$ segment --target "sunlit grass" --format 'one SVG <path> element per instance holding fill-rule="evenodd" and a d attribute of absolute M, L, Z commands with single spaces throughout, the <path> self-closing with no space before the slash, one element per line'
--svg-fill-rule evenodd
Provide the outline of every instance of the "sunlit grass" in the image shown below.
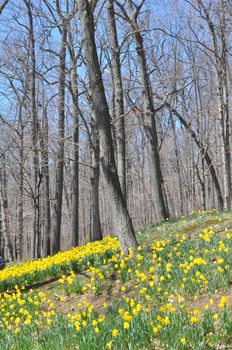
<path fill-rule="evenodd" d="M 65 267 L 55 271 L 60 274 L 59 280 L 38 290 L 24 291 L 22 274 L 22 283 L 14 291 L 2 292 L 0 300 L 0 349 L 110 349 L 163 349 L 198 350 L 230 348 L 232 333 L 231 295 L 232 271 L 232 236 L 230 228 L 231 213 L 223 213 L 209 212 L 192 215 L 159 225 L 139 232 L 141 244 L 135 257 L 132 252 L 127 257 L 119 253 L 117 240 L 108 238 L 104 243 L 99 242 L 80 248 L 84 255 L 84 264 L 81 255 L 72 261 L 81 261 L 83 265 L 78 265 L 79 270 L 71 267 L 76 266 L 68 262 L 69 251 L 61 254 L 66 254 Z"/>

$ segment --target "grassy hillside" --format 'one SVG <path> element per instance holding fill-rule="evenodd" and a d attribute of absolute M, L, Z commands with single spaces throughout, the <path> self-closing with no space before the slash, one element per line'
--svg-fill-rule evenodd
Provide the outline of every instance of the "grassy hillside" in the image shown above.
<path fill-rule="evenodd" d="M 162 349 L 232 349 L 232 307 L 231 294 L 232 272 L 232 212 L 218 213 L 214 212 L 195 214 L 162 223 L 153 227 L 139 230 L 137 234 L 140 245 L 136 257 L 132 253 L 127 257 L 120 256 L 118 241 L 108 237 L 102 242 L 98 242 L 36 262 L 29 262 L 0 271 L 0 287 L 2 291 L 0 302 L 0 349 L 90 349 Z"/>

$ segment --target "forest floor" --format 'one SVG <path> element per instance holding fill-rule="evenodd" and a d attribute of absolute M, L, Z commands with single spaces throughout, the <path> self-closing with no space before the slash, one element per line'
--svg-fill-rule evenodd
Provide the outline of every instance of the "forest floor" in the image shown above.
<path fill-rule="evenodd" d="M 137 237 L 140 245 L 137 257 L 122 257 L 118 252 L 100 264 L 87 263 L 87 268 L 77 272 L 73 271 L 23 287 L 25 295 L 25 304 L 34 302 L 29 300 L 35 298 L 38 307 L 37 311 L 32 311 L 28 306 L 29 313 L 37 315 L 40 311 L 47 326 L 35 329 L 33 322 L 38 325 L 41 320 L 34 320 L 34 316 L 28 321 L 30 332 L 24 328 L 28 318 L 24 317 L 22 327 L 18 327 L 16 317 L 19 313 L 14 312 L 11 316 L 13 326 L 3 332 L 0 325 L 0 337 L 2 332 L 2 343 L 0 339 L 0 349 L 15 349 L 19 350 L 72 349 L 89 350 L 112 349 L 119 350 L 130 349 L 211 350 L 232 349 L 232 212 L 219 212 L 212 211 L 207 213 L 193 214 L 188 216 L 166 221 L 148 228 L 137 230 Z M 10 319 L 10 308 L 14 310 L 11 296 L 9 303 L 0 300 L 0 315 L 3 308 Z M 12 327 L 16 332 L 12 336 Z"/>
<path fill-rule="evenodd" d="M 171 220 L 168 220 L 162 223 L 138 230 L 136 234 L 138 241 L 145 249 L 149 249 L 152 242 L 166 238 L 172 233 L 185 234 L 189 239 L 193 239 L 204 229 L 208 230 L 213 229 L 215 233 L 219 233 L 232 232 L 232 211 L 226 212 L 216 212 L 208 214 L 195 214 Z M 110 303 L 125 296 L 132 297 L 135 292 L 134 287 L 140 282 L 131 281 L 127 283 L 127 287 L 125 292 L 122 292 L 120 288 L 120 279 L 116 279 L 114 274 L 105 281 L 103 290 L 99 296 L 96 296 L 94 292 L 89 292 L 81 295 L 75 294 L 68 295 L 64 292 L 63 287 L 58 281 L 58 279 L 45 281 L 31 286 L 32 288 L 46 293 L 54 302 L 58 310 L 62 312 L 75 311 L 75 305 L 78 310 L 77 304 L 85 300 L 90 303 L 95 305 L 95 309 L 101 309 L 103 302 Z M 204 303 L 205 296 L 203 294 L 197 301 L 187 303 L 194 308 L 200 306 Z M 91 277 L 87 272 L 81 272 L 80 277 L 83 284 L 88 283 Z M 219 289 L 215 296 L 218 299 L 220 299 L 221 291 Z M 60 301 L 60 296 L 65 296 L 65 304 Z M 228 295 L 231 288 L 229 286 L 228 291 Z"/>

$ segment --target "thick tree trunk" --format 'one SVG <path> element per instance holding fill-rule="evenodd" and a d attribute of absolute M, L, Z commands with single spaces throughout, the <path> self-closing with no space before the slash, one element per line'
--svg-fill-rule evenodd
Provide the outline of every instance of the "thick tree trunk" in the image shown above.
<path fill-rule="evenodd" d="M 64 171 L 64 139 L 65 131 L 64 133 L 65 123 L 65 84 L 66 50 L 67 28 L 67 24 L 65 19 L 63 18 L 61 32 L 62 30 L 62 37 L 60 53 L 59 81 L 59 88 L 58 111 L 58 138 L 59 136 L 58 145 L 58 149 L 56 175 L 55 194 L 55 198 L 53 220 L 52 236 L 51 249 L 52 255 L 60 251 L 61 231 L 62 209 L 63 193 Z"/>
<path fill-rule="evenodd" d="M 106 182 L 109 195 L 112 201 L 112 205 L 115 213 L 118 226 L 118 235 L 121 245 L 121 249 L 126 252 L 130 246 L 134 250 L 136 250 L 137 244 L 132 224 L 126 206 L 125 200 L 123 196 L 117 172 L 114 155 L 113 143 L 111 130 L 109 109 L 106 99 L 102 78 L 100 67 L 98 60 L 94 34 L 94 21 L 90 3 L 86 0 L 79 0 L 78 3 L 82 26 L 83 38 L 83 43 L 87 68 L 92 96 L 93 109 L 96 117 L 96 121 L 99 129 L 100 151 L 100 159 L 103 172 Z"/>

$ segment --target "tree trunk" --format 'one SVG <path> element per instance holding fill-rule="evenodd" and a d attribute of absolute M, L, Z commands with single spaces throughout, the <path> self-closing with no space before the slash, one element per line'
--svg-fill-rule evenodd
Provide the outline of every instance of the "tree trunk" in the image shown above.
<path fill-rule="evenodd" d="M 10 262 L 14 260 L 13 248 L 12 243 L 10 237 L 9 221 L 8 214 L 8 203 L 7 186 L 7 182 L 5 166 L 5 155 L 3 155 L 3 162 L 1 166 L 0 173 L 0 214 L 1 220 L 2 238 L 6 246 L 6 249 L 4 249 L 8 258 Z"/>
<path fill-rule="evenodd" d="M 62 33 L 62 37 L 60 53 L 59 81 L 59 89 L 58 112 L 58 138 L 59 136 L 58 145 L 58 149 L 56 175 L 55 194 L 55 198 L 53 220 L 52 236 L 51 249 L 52 255 L 60 251 L 61 231 L 62 209 L 63 192 L 64 172 L 64 139 L 65 131 L 64 133 L 65 123 L 64 121 L 65 117 L 65 86 L 66 50 L 67 26 L 65 18 L 62 22 L 62 27 L 61 29 Z"/>
<path fill-rule="evenodd" d="M 73 106 L 72 117 L 73 115 L 73 138 L 72 142 L 73 150 L 72 178 L 72 185 L 71 183 L 72 190 L 72 194 L 71 225 L 71 231 L 70 248 L 73 247 L 78 246 L 80 240 L 79 233 L 79 116 L 78 93 L 77 70 L 77 60 L 74 48 L 72 34 L 70 26 L 68 33 L 69 42 L 69 46 L 68 44 L 72 64 L 71 71 L 71 91 Z"/>
<path fill-rule="evenodd" d="M 230 140 L 230 122 L 229 103 L 229 99 L 227 77 L 227 51 L 228 53 L 227 44 L 226 34 L 225 11 L 225 0 L 220 0 L 220 31 L 222 46 L 220 64 L 221 62 L 221 68 L 219 67 L 218 77 L 220 81 L 219 84 L 220 106 L 221 124 L 223 140 L 223 154 L 224 176 L 225 202 L 225 209 L 231 209 L 231 191 L 232 187 L 231 168 Z"/>
<path fill-rule="evenodd" d="M 79 243 L 79 215 L 78 211 L 79 205 L 79 143 L 79 129 L 78 106 L 78 96 L 76 96 L 74 101 L 73 102 L 73 155 L 74 161 L 73 159 L 72 176 L 72 216 L 71 239 L 71 247 L 76 247 Z"/>
<path fill-rule="evenodd" d="M 173 131 L 174 143 L 174 150 L 176 161 L 176 167 L 178 180 L 179 190 L 180 209 L 180 214 L 183 215 L 184 215 L 184 206 L 183 189 L 181 177 L 181 169 L 179 156 L 178 147 L 177 137 L 175 125 L 173 115 L 174 114 L 170 111 L 171 126 Z"/>
<path fill-rule="evenodd" d="M 126 206 L 125 200 L 123 196 L 117 172 L 114 155 L 113 143 L 111 130 L 109 109 L 106 99 L 102 78 L 100 67 L 98 60 L 94 34 L 94 22 L 93 15 L 91 11 L 90 3 L 86 0 L 79 0 L 78 2 L 83 34 L 83 43 L 90 86 L 92 97 L 93 108 L 99 130 L 100 150 L 100 159 L 103 172 L 106 182 L 108 191 L 116 217 L 118 224 L 118 234 L 122 250 L 126 252 L 130 246 L 135 251 L 137 246 L 137 242 L 135 236 L 132 224 Z"/>
<path fill-rule="evenodd" d="M 39 183 L 40 179 L 39 158 L 38 143 L 39 135 L 38 137 L 39 129 L 36 104 L 36 82 L 35 80 L 36 68 L 35 47 L 34 30 L 33 18 L 31 8 L 31 0 L 25 0 L 26 5 L 29 24 L 29 28 L 28 29 L 29 33 L 30 47 L 30 57 L 31 61 L 30 70 L 30 96 L 31 108 L 32 130 L 32 137 L 33 159 L 33 172 L 34 170 L 33 179 L 33 224 L 32 247 L 32 258 L 38 257 L 38 247 L 40 244 L 41 234 L 40 229 L 39 206 Z"/>
<path fill-rule="evenodd" d="M 136 49 L 138 60 L 140 75 L 141 83 L 143 87 L 144 107 L 144 124 L 147 134 L 149 142 L 149 146 L 151 169 L 153 200 L 155 203 L 156 212 L 158 220 L 169 217 L 168 209 L 165 203 L 164 189 L 162 183 L 162 176 L 158 146 L 158 142 L 156 126 L 155 112 L 153 98 L 153 94 L 149 75 L 147 66 L 145 50 L 144 51 L 143 38 L 141 32 L 136 19 L 133 15 L 133 12 L 131 6 L 130 1 L 128 1 L 128 5 L 130 14 L 129 23 L 133 32 L 135 38 L 136 44 Z"/>
<path fill-rule="evenodd" d="M 16 259 L 18 260 L 22 260 L 23 258 L 23 251 L 24 247 L 23 240 L 23 219 L 24 207 L 23 203 L 24 185 L 24 125 L 22 119 L 22 107 L 21 104 L 19 110 L 20 132 L 20 159 L 19 180 L 19 194 L 18 215 L 18 231 L 16 241 Z"/>
<path fill-rule="evenodd" d="M 223 210 L 224 206 L 224 203 L 220 185 L 219 182 L 213 163 L 209 154 L 206 148 L 198 138 L 196 134 L 191 128 L 189 124 L 186 121 L 180 114 L 176 109 L 172 108 L 171 104 L 166 101 L 165 105 L 169 110 L 173 112 L 180 122 L 190 134 L 197 146 L 200 150 L 203 155 L 204 153 L 204 158 L 209 169 L 215 188 L 217 194 L 219 210 Z M 156 96 L 160 99 L 161 99 L 157 94 Z"/>
<path fill-rule="evenodd" d="M 110 27 L 109 34 L 110 41 L 112 54 L 112 70 L 113 76 L 114 104 L 115 112 L 114 114 L 116 119 L 115 123 L 116 129 L 117 167 L 119 179 L 123 194 L 126 200 L 126 153 L 125 130 L 125 123 L 123 115 L 124 113 L 123 88 L 121 74 L 120 51 L 117 35 L 117 29 L 116 25 L 114 8 L 114 4 L 113 0 L 108 0 L 108 9 L 109 23 Z"/>
<path fill-rule="evenodd" d="M 220 26 L 219 31 L 221 46 L 218 42 L 218 29 L 214 24 L 210 16 L 210 11 L 202 1 L 203 0 L 198 0 L 199 5 L 204 13 L 204 18 L 207 22 L 210 34 L 212 38 L 213 44 L 213 52 L 215 60 L 219 100 L 219 106 L 220 124 L 223 144 L 222 151 L 223 174 L 224 190 L 224 209 L 231 209 L 231 186 L 232 182 L 231 169 L 230 142 L 230 120 L 228 98 L 227 68 L 227 52 L 228 52 L 226 36 L 225 2 L 224 0 L 220 0 L 219 5 L 219 18 Z"/>
<path fill-rule="evenodd" d="M 48 122 L 47 115 L 46 106 L 43 105 L 43 119 L 41 137 L 41 165 L 43 193 L 43 213 L 44 225 L 43 240 L 41 248 L 42 249 L 41 253 L 42 257 L 49 256 L 51 252 L 50 248 L 51 242 L 50 236 L 51 232 L 51 221 L 50 198 L 50 185 L 49 168 L 48 145 Z"/>
<path fill-rule="evenodd" d="M 99 188 L 100 166 L 100 157 L 99 138 L 97 126 L 96 122 L 93 121 L 93 125 L 92 130 L 93 137 L 91 150 L 92 154 L 92 172 L 90 180 L 91 182 L 91 206 L 92 210 L 91 223 L 91 239 L 92 241 L 101 240 L 102 238 L 102 232 L 100 219 L 99 198 Z"/>

